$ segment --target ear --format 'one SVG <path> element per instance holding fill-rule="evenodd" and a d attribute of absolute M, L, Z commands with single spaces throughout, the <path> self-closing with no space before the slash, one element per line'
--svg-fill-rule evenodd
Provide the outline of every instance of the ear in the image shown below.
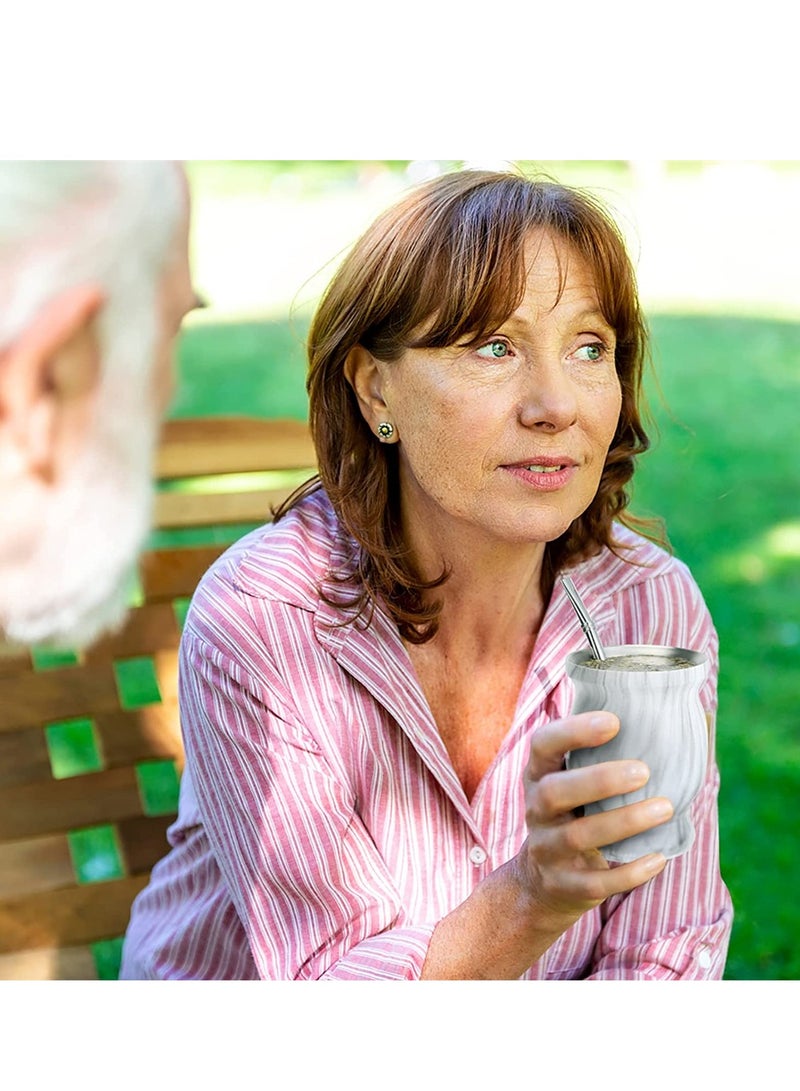
<path fill-rule="evenodd" d="M 345 377 L 356 395 L 362 415 L 373 433 L 381 421 L 386 420 L 389 412 L 384 396 L 384 374 L 381 365 L 371 353 L 361 345 L 356 345 L 347 355 L 344 366 Z"/>
<path fill-rule="evenodd" d="M 95 319 L 104 301 L 104 294 L 97 285 L 82 285 L 65 290 L 48 301 L 11 345 L 0 356 L 0 434 L 7 453 L 12 449 L 15 463 L 48 480 L 54 476 L 58 442 L 64 439 L 64 428 L 75 426 L 76 435 L 67 439 L 80 442 L 80 414 L 74 410 L 94 394 L 100 380 L 100 356 Z"/>

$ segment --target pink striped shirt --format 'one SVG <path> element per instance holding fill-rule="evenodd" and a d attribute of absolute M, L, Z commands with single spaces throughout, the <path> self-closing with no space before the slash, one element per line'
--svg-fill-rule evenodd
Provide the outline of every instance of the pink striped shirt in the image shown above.
<path fill-rule="evenodd" d="M 317 492 L 277 524 L 254 531 L 231 548 L 202 579 L 187 618 L 181 649 L 180 692 L 187 758 L 178 818 L 170 830 L 171 849 L 135 903 L 124 949 L 122 977 L 168 979 L 418 979 L 436 923 L 467 898 L 480 881 L 519 850 L 526 835 L 522 780 L 532 731 L 570 711 L 572 692 L 563 667 L 567 653 L 584 646 L 584 637 L 559 583 L 542 623 L 511 728 L 470 803 L 464 795 L 395 625 L 379 611 L 370 624 L 342 624 L 342 612 L 321 600 L 318 586 L 353 550 L 322 492 Z M 612 897 L 576 922 L 523 976 L 527 979 L 721 978 L 732 920 L 731 900 L 719 874 L 717 816 L 718 772 L 712 760 L 705 784 L 693 805 L 697 839 L 688 854 L 670 861 L 659 876 L 627 895 Z M 717 638 L 701 595 L 685 566 L 627 530 L 618 528 L 640 566 L 622 562 L 606 550 L 574 572 L 605 644 L 656 643 L 705 650 L 713 666 L 701 697 L 707 712 L 716 708 Z"/>

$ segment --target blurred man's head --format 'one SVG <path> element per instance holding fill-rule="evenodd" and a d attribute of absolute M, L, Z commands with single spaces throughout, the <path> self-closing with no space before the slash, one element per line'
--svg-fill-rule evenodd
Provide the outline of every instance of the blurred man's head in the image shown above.
<path fill-rule="evenodd" d="M 150 525 L 153 460 L 160 422 L 173 388 L 173 346 L 183 317 L 196 303 L 188 263 L 189 201 L 185 177 L 177 164 L 149 162 L 0 162 L 0 643 L 82 646 L 123 619 L 135 559 Z"/>

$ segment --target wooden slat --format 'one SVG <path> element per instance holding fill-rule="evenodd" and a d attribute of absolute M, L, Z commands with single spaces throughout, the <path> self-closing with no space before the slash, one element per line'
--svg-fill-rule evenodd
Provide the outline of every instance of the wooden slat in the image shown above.
<path fill-rule="evenodd" d="M 0 733 L 0 788 L 41 780 L 49 780 L 52 775 L 48 751 L 44 732 L 39 728 L 31 728 L 26 730 Z"/>
<path fill-rule="evenodd" d="M 178 692 L 178 648 L 160 650 L 152 656 L 156 678 L 161 696 L 163 702 L 177 701 Z"/>
<path fill-rule="evenodd" d="M 36 672 L 26 651 L 0 658 L 0 840 L 0 920 L 0 979 L 92 979 L 97 975 L 88 942 L 124 934 L 133 898 L 146 883 L 151 866 L 167 852 L 166 831 L 174 816 L 144 817 L 133 764 L 147 759 L 183 761 L 176 696 L 179 631 L 171 600 L 192 595 L 201 576 L 226 547 L 222 544 L 154 551 L 142 559 L 140 575 L 146 604 L 130 614 L 123 629 L 85 652 L 80 665 Z M 160 480 L 276 470 L 314 470 L 316 458 L 307 425 L 303 422 L 218 418 L 169 422 L 164 428 L 157 469 Z M 284 500 L 292 488 L 226 492 L 224 480 L 216 493 L 158 493 L 155 523 L 162 527 L 191 527 L 268 522 L 272 506 Z M 101 772 L 56 781 L 52 776 L 42 724 L 86 716 L 94 721 L 106 769 Z M 75 884 L 66 831 L 105 823 L 114 823 L 126 865 L 133 875 L 121 880 L 83 885 Z M 133 710 L 121 710 L 112 659 L 152 654 L 164 704 Z"/>
<path fill-rule="evenodd" d="M 147 882 L 147 876 L 136 876 L 106 882 L 86 884 L 0 901 L 0 955 L 30 949 L 80 945 L 121 935 L 125 932 L 129 920 L 132 901 Z"/>
<path fill-rule="evenodd" d="M 0 791 L 0 842 L 66 832 L 78 827 L 94 825 L 141 815 L 142 808 L 134 770 L 129 768 L 102 771 L 45 783 L 17 786 Z"/>
<path fill-rule="evenodd" d="M 21 671 L 31 669 L 32 664 L 32 660 L 29 652 L 20 649 L 19 651 L 9 651 L 4 654 L 0 649 L 0 679 L 5 675 L 18 673 Z"/>
<path fill-rule="evenodd" d="M 60 888 L 75 882 L 75 877 L 67 837 L 60 835 L 12 842 L 0 845 L 0 899 Z"/>
<path fill-rule="evenodd" d="M 163 529 L 204 526 L 215 526 L 236 523 L 267 523 L 272 519 L 271 507 L 279 504 L 292 492 L 292 488 L 277 489 L 262 489 L 238 492 L 218 493 L 158 493 L 155 499 L 154 517 L 156 526 Z"/>
<path fill-rule="evenodd" d="M 86 946 L 63 948 L 42 948 L 14 953 L 0 956 L 0 981 L 97 980 L 96 965 L 90 948 Z"/>
<path fill-rule="evenodd" d="M 182 759 L 183 750 L 181 741 L 178 705 L 174 698 L 168 702 L 128 711 L 121 711 L 96 717 L 95 724 L 104 764 L 108 768 L 116 768 L 151 759 Z"/>
<path fill-rule="evenodd" d="M 104 637 L 84 653 L 84 660 L 88 663 L 117 658 L 131 657 L 148 655 L 158 650 L 177 647 L 180 639 L 180 633 L 173 609 L 169 603 L 144 605 L 131 611 L 123 628 L 117 633 Z"/>
<path fill-rule="evenodd" d="M 145 601 L 150 602 L 164 601 L 182 597 L 191 597 L 202 575 L 228 546 L 222 545 L 154 550 L 143 555 L 140 565 L 140 581 Z"/>
<path fill-rule="evenodd" d="M 88 715 L 100 711 L 109 711 L 120 706 L 113 669 L 109 663 L 69 667 L 21 674 L 3 678 L 0 699 L 0 732 Z"/>
<path fill-rule="evenodd" d="M 168 816 L 144 817 L 122 821 L 117 824 L 118 840 L 123 852 L 127 870 L 132 876 L 149 872 L 156 863 L 168 852 L 170 847 L 166 839 L 166 831 L 175 819 L 175 815 Z"/>
<path fill-rule="evenodd" d="M 315 467 L 316 455 L 307 424 L 294 420 L 262 420 L 240 417 L 220 417 L 200 419 L 168 421 L 163 427 L 157 463 L 157 476 L 162 479 L 201 475 Z"/>

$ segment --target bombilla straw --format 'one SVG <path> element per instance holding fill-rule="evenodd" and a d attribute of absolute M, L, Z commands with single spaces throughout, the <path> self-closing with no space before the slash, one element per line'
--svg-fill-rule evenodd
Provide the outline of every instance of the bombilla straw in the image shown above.
<path fill-rule="evenodd" d="M 587 638 L 595 658 L 604 661 L 607 657 L 599 638 L 593 622 L 571 578 L 562 575 L 561 580 L 567 595 L 573 605 L 582 629 Z"/>

